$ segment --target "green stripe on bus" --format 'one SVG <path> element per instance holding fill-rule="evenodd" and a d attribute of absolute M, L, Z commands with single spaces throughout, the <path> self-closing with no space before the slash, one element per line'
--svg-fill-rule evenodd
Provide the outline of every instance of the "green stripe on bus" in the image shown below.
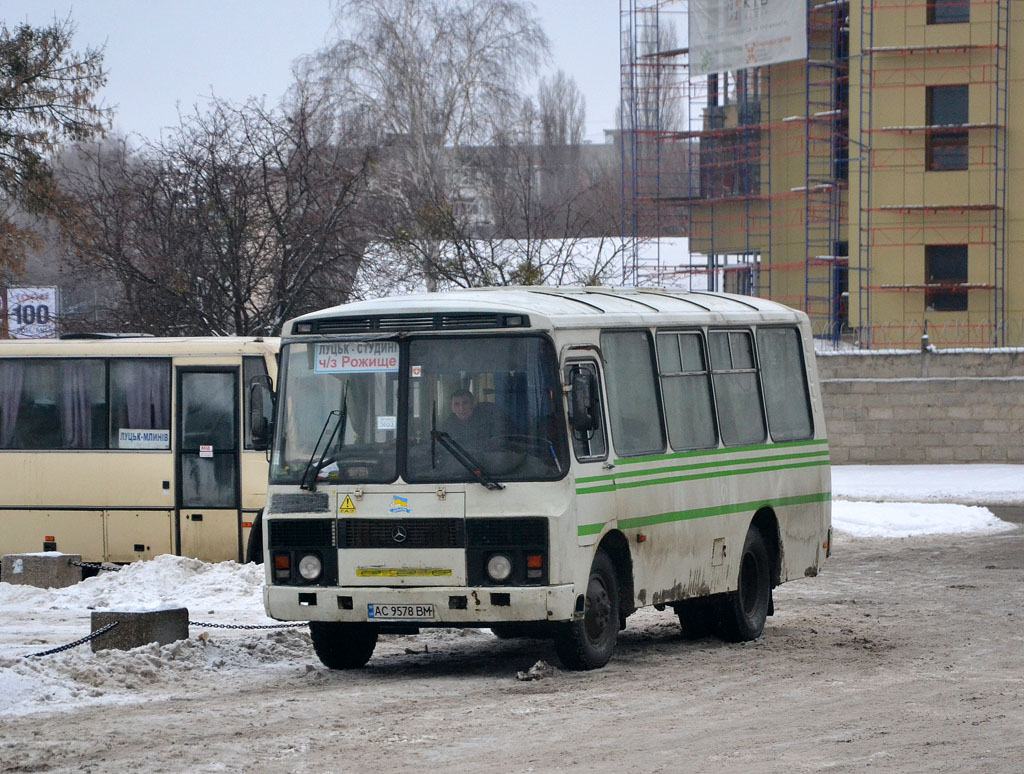
<path fill-rule="evenodd" d="M 747 446 L 726 447 L 717 449 L 696 450 L 666 454 L 618 459 L 614 461 L 615 466 L 620 466 L 684 458 L 705 455 L 714 455 L 753 451 L 762 451 L 807 446 L 828 445 L 828 439 L 817 439 L 815 440 L 797 441 L 769 444 L 758 444 Z"/>
<path fill-rule="evenodd" d="M 642 487 L 747 474 L 761 473 L 829 465 L 829 459 L 781 465 L 775 465 L 707 472 L 687 475 L 665 477 L 620 483 L 613 483 L 600 486 L 577 488 L 575 493 L 579 495 L 606 492 Z"/>
<path fill-rule="evenodd" d="M 632 529 L 656 525 L 745 512 L 752 512 L 766 506 L 775 508 L 810 504 L 830 501 L 831 492 L 814 493 L 771 500 L 764 500 L 664 513 L 618 520 L 619 529 Z M 599 534 L 604 530 L 605 522 L 578 526 L 578 536 L 581 537 Z"/>
<path fill-rule="evenodd" d="M 577 484 L 611 480 L 629 477 L 635 477 L 708 468 L 734 466 L 766 462 L 791 460 L 825 456 L 829 456 L 829 449 L 818 451 L 766 456 L 724 460 L 715 460 L 684 465 L 679 465 L 621 472 L 588 477 L 582 477 L 576 480 Z"/>

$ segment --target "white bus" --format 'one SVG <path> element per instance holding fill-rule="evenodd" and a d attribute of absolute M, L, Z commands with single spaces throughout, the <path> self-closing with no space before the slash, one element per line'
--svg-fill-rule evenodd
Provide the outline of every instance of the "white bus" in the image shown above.
<path fill-rule="evenodd" d="M 252 523 L 264 500 L 268 465 L 265 452 L 254 450 L 243 419 L 246 383 L 276 379 L 277 339 L 221 337 L 198 338 L 96 337 L 55 340 L 0 340 L 0 554 L 54 550 L 81 555 L 86 562 L 128 562 L 169 553 L 214 561 L 243 559 Z"/>
<path fill-rule="evenodd" d="M 628 616 L 642 606 L 673 607 L 686 634 L 714 630 L 731 641 L 757 638 L 773 609 L 772 588 L 785 581 L 817 574 L 830 550 L 830 458 L 807 316 L 759 298 L 650 289 L 536 288 L 457 290 L 344 305 L 297 318 L 285 325 L 264 530 L 266 567 L 265 608 L 276 620 L 309 620 L 314 646 L 324 665 L 342 669 L 365 665 L 381 632 L 415 633 L 422 627 L 490 627 L 500 636 L 549 635 L 566 667 L 587 670 L 605 665 Z M 254 416 L 258 444 L 270 438 L 270 417 Z"/>

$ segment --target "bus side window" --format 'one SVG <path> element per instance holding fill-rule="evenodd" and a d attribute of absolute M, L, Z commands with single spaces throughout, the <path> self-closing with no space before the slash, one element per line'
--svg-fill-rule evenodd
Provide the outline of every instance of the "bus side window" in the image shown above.
<path fill-rule="evenodd" d="M 766 431 L 757 373 L 754 362 L 752 338 L 750 332 L 745 330 L 734 331 L 709 331 L 708 338 L 720 431 L 724 445 L 737 445 L 761 443 L 765 441 Z"/>
<path fill-rule="evenodd" d="M 774 441 L 787 441 L 808 439 L 814 436 L 806 374 L 799 330 L 795 328 L 761 328 L 756 332 L 761 375 L 768 417 L 769 428 Z"/>
<path fill-rule="evenodd" d="M 656 337 L 662 390 L 670 443 L 674 451 L 717 447 L 718 442 L 712 402 L 711 384 L 702 338 L 699 332 L 659 333 Z"/>
<path fill-rule="evenodd" d="M 604 425 L 603 401 L 600 392 L 600 381 L 595 363 L 589 362 L 576 362 L 568 365 L 565 370 L 566 383 L 571 384 L 573 373 L 581 373 L 590 377 L 595 390 L 597 426 L 589 431 L 575 431 L 570 427 L 574 453 L 577 459 L 582 462 L 589 462 L 602 460 L 607 457 L 607 443 Z"/>
<path fill-rule="evenodd" d="M 109 449 L 170 449 L 170 417 L 171 375 L 170 360 L 165 358 L 110 359 L 110 400 Z M 154 433 L 138 432 L 150 430 L 159 432 Z"/>
<path fill-rule="evenodd" d="M 102 360 L 78 358 L 10 361 L 4 365 L 0 398 L 0 444 L 5 448 L 40 449 L 52 450 L 104 448 L 107 410 L 105 365 Z"/>
<path fill-rule="evenodd" d="M 617 453 L 626 456 L 660 453 L 666 449 L 657 391 L 650 337 L 647 331 L 629 331 L 606 331 L 601 334 L 601 345 L 605 360 L 605 369 L 612 439 Z"/>

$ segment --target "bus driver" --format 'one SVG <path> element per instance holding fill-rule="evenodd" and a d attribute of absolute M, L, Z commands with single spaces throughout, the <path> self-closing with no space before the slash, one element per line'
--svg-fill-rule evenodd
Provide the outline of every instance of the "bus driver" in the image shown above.
<path fill-rule="evenodd" d="M 451 394 L 451 412 L 445 421 L 443 429 L 459 444 L 479 444 L 508 431 L 500 421 L 493 404 L 488 403 L 478 404 L 470 390 L 460 389 Z"/>

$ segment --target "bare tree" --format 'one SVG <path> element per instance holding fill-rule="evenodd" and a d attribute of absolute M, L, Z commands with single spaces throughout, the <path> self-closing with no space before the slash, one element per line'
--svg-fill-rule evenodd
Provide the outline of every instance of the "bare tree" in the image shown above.
<path fill-rule="evenodd" d="M 28 248 L 38 244 L 30 220 L 16 217 L 16 213 L 44 215 L 55 207 L 56 193 L 47 157 L 64 140 L 83 140 L 103 131 L 110 111 L 95 102 L 96 91 L 106 82 L 102 49 L 88 48 L 80 54 L 70 49 L 75 27 L 69 18 L 44 27 L 35 28 L 25 24 L 10 28 L 0 19 L 0 274 L 19 269 Z"/>
<path fill-rule="evenodd" d="M 574 79 L 566 75 L 563 70 L 558 70 L 552 77 L 540 79 L 538 91 L 538 118 L 540 125 L 540 139 L 543 145 L 577 147 L 582 144 L 586 120 L 586 102 Z"/>
<path fill-rule="evenodd" d="M 158 143 L 133 154 L 124 143 L 81 150 L 77 163 L 64 165 L 61 173 L 69 204 L 60 220 L 69 252 L 80 269 L 112 278 L 122 299 L 108 314 L 109 325 L 162 334 L 262 334 L 278 332 L 283 321 L 297 314 L 347 300 L 362 254 L 360 207 L 369 160 L 366 151 L 353 148 L 335 116 L 305 90 L 297 88 L 286 114 L 268 110 L 253 100 L 239 108 L 216 100 L 205 114 L 198 111 Z"/>
<path fill-rule="evenodd" d="M 393 257 L 403 260 L 407 281 L 436 287 L 441 275 L 442 244 L 469 228 L 465 215 L 458 206 L 468 182 L 462 149 L 487 144 L 496 132 L 494 117 L 508 114 L 511 106 L 520 103 L 519 84 L 547 54 L 548 41 L 528 7 L 515 0 L 345 0 L 335 5 L 338 40 L 305 62 L 306 76 L 315 76 L 343 110 L 362 113 L 373 128 L 380 151 L 374 171 L 375 211 L 383 215 L 377 224 L 377 235 Z"/>

